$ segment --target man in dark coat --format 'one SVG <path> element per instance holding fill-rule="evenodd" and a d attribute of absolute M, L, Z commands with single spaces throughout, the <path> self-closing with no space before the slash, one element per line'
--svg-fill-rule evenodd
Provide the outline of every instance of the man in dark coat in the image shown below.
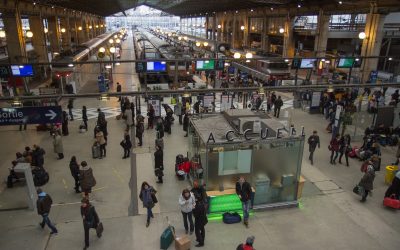
<path fill-rule="evenodd" d="M 81 202 L 82 202 L 81 209 L 81 214 L 83 221 L 84 230 L 85 246 L 83 249 L 86 250 L 89 246 L 89 232 L 90 228 L 92 228 L 96 229 L 96 232 L 99 239 L 102 235 L 102 230 L 97 227 L 102 227 L 97 213 L 94 206 L 91 204 L 87 198 L 83 198 Z"/>
<path fill-rule="evenodd" d="M 85 129 L 88 130 L 88 126 L 87 123 L 88 119 L 87 114 L 87 110 L 86 106 L 83 106 L 82 109 L 82 120 L 85 126 Z"/>
<path fill-rule="evenodd" d="M 281 96 L 278 96 L 278 100 L 277 98 L 274 102 L 274 116 L 277 118 L 279 118 L 280 110 L 283 105 L 283 100 L 282 102 Z"/>
<path fill-rule="evenodd" d="M 45 224 L 51 229 L 51 235 L 59 233 L 55 227 L 51 222 L 48 216 L 49 216 L 50 211 L 52 203 L 52 200 L 50 196 L 39 188 L 37 191 L 38 197 L 37 204 L 37 210 L 38 214 L 42 216 L 43 220 L 40 224 L 41 228 L 44 228 Z"/>
<path fill-rule="evenodd" d="M 116 89 L 117 93 L 120 93 L 122 91 L 122 87 L 119 82 L 117 82 L 117 86 Z M 122 101 L 121 100 L 121 96 L 118 97 L 118 102 Z"/>
<path fill-rule="evenodd" d="M 80 185 L 79 175 L 80 173 L 79 164 L 78 164 L 75 156 L 72 156 L 70 162 L 70 166 L 69 164 L 71 174 L 74 179 L 75 183 L 75 188 L 74 188 L 76 193 L 80 193 L 79 189 Z"/>
<path fill-rule="evenodd" d="M 309 158 L 310 162 L 311 160 L 311 165 L 313 165 L 313 155 L 317 146 L 320 148 L 320 140 L 318 134 L 317 136 L 317 131 L 313 131 L 313 134 L 308 138 L 309 150 L 310 153 Z"/>
<path fill-rule="evenodd" d="M 32 165 L 35 166 L 42 168 L 43 168 L 44 162 L 44 156 L 45 152 L 42 148 L 35 144 L 34 146 L 33 144 L 32 159 Z"/>
<path fill-rule="evenodd" d="M 62 134 L 63 136 L 67 136 L 69 134 L 68 125 L 68 115 L 66 111 L 63 111 L 62 114 Z"/>
<path fill-rule="evenodd" d="M 158 183 L 163 183 L 163 169 L 164 171 L 163 162 L 163 152 L 160 146 L 158 145 L 156 145 L 156 150 L 154 154 L 155 164 L 155 174 L 158 178 L 157 184 Z"/>
<path fill-rule="evenodd" d="M 251 186 L 245 179 L 242 175 L 236 184 L 236 192 L 240 199 L 242 203 L 243 213 L 243 222 L 246 227 L 248 227 L 248 222 L 250 205 L 251 201 L 251 192 L 252 194 Z"/>
<path fill-rule="evenodd" d="M 196 206 L 193 210 L 193 214 L 195 219 L 195 230 L 196 240 L 198 244 L 194 246 L 199 247 L 200 247 L 204 246 L 205 234 L 205 225 L 207 224 L 208 220 L 206 214 L 205 206 L 203 202 L 199 201 L 201 202 L 196 202 Z"/>
<path fill-rule="evenodd" d="M 137 118 L 136 133 L 136 137 L 137 137 L 139 141 L 138 145 L 141 146 L 143 145 L 142 139 L 144 131 L 144 124 L 143 119 L 138 119 L 140 114 L 140 112 Z"/>
<path fill-rule="evenodd" d="M 189 119 L 189 114 L 186 110 L 185 116 L 184 114 L 183 125 L 183 129 L 186 133 L 185 137 L 189 136 L 188 135 Z"/>

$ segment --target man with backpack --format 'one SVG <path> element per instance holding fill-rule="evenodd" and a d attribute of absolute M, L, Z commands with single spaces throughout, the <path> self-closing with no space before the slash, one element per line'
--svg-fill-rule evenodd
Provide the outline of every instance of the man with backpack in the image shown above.
<path fill-rule="evenodd" d="M 50 196 L 39 188 L 40 189 L 37 189 L 38 198 L 37 203 L 37 210 L 38 214 L 42 216 L 43 220 L 40 224 L 41 228 L 44 228 L 45 224 L 51 229 L 51 235 L 57 234 L 58 232 L 54 225 L 51 222 L 48 216 L 49 216 L 50 211 L 52 203 L 52 200 Z"/>
<path fill-rule="evenodd" d="M 310 162 L 311 160 L 311 165 L 313 165 L 313 155 L 317 146 L 320 148 L 320 140 L 318 134 L 317 136 L 317 131 L 314 130 L 312 135 L 308 138 L 309 150 L 310 153 L 309 158 Z"/>
<path fill-rule="evenodd" d="M 249 209 L 250 211 L 251 195 L 252 191 L 251 189 L 251 185 L 247 182 L 243 176 L 241 176 L 236 184 L 236 192 L 240 199 L 242 203 L 243 213 L 243 222 L 246 227 L 248 227 Z"/>

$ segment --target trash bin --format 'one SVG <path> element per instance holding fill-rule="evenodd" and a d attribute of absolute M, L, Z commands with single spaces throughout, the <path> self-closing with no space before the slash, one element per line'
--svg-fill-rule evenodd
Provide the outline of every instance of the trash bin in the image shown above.
<path fill-rule="evenodd" d="M 385 184 L 390 185 L 392 182 L 395 175 L 395 173 L 398 169 L 398 166 L 386 166 L 385 183 Z"/>

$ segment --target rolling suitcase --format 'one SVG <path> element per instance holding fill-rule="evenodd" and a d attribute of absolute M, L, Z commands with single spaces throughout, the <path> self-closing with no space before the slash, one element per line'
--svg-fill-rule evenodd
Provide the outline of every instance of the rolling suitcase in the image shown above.
<path fill-rule="evenodd" d="M 95 159 L 100 157 L 100 145 L 96 143 L 92 146 L 92 157 Z"/>
<path fill-rule="evenodd" d="M 164 231 L 161 236 L 160 239 L 160 249 L 164 249 L 162 250 L 168 249 L 172 242 L 173 242 L 174 238 L 174 227 L 170 226 L 168 226 Z"/>

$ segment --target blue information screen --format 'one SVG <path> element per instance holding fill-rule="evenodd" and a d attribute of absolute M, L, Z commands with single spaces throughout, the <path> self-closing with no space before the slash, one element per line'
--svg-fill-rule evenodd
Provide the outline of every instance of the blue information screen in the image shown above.
<path fill-rule="evenodd" d="M 147 71 L 150 72 L 162 72 L 166 71 L 166 62 L 154 61 L 156 62 L 147 62 Z"/>
<path fill-rule="evenodd" d="M 13 76 L 25 77 L 29 77 L 34 76 L 33 68 L 32 65 L 11 65 L 11 71 Z"/>

